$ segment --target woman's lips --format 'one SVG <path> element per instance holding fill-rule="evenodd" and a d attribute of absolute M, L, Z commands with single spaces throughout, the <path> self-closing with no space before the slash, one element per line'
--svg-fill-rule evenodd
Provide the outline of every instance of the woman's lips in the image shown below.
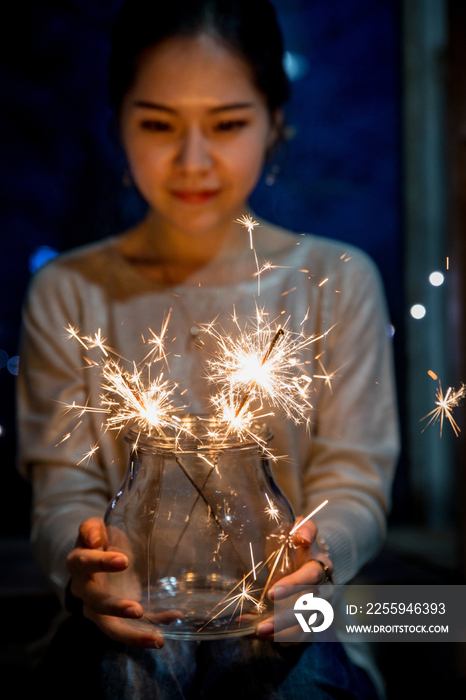
<path fill-rule="evenodd" d="M 196 204 L 205 202 L 213 198 L 219 194 L 220 190 L 216 189 L 217 190 L 202 190 L 198 191 L 182 190 L 171 190 L 171 194 L 178 199 L 184 202 L 191 204 Z"/>

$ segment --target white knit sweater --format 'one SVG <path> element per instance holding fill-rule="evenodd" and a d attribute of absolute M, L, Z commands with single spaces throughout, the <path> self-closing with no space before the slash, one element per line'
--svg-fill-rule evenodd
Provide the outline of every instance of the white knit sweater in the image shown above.
<path fill-rule="evenodd" d="M 178 383 L 190 412 L 206 412 L 211 389 L 205 379 L 205 364 L 210 348 L 198 349 L 192 341 L 190 327 L 218 318 L 228 331 L 233 305 L 239 319 L 254 315 L 256 301 L 267 310 L 270 319 L 291 317 L 288 325 L 298 331 L 305 316 L 304 332 L 319 334 L 333 326 L 329 334 L 310 348 L 306 370 L 309 375 L 324 375 L 316 354 L 326 371 L 337 373 L 330 388 L 323 378 L 314 378 L 311 387 L 311 432 L 287 420 L 277 411 L 268 421 L 275 435 L 272 445 L 281 457 L 273 467 L 276 479 L 298 514 L 304 515 L 327 498 L 330 504 L 314 517 L 334 563 L 336 583 L 347 582 L 377 551 L 383 539 L 393 471 L 398 445 L 391 352 L 385 305 L 377 272 L 368 257 L 349 246 L 313 236 L 289 235 L 290 243 L 273 262 L 280 266 L 262 275 L 261 294 L 257 299 L 257 280 L 244 273 L 242 281 L 230 275 L 220 284 L 196 286 L 188 280 L 182 285 L 162 289 L 142 276 L 118 252 L 113 238 L 61 255 L 38 272 L 32 281 L 25 307 L 19 385 L 20 469 L 34 480 L 33 541 L 37 558 L 61 597 L 68 580 L 64 561 L 75 543 L 80 522 L 91 516 L 103 516 L 108 501 L 118 490 L 127 462 L 127 444 L 113 432 L 101 433 L 101 414 L 87 413 L 80 419 L 65 410 L 63 404 L 98 405 L 100 390 L 99 371 L 87 368 L 84 356 L 99 360 L 98 349 L 87 352 L 77 342 L 66 339 L 65 327 L 70 325 L 91 336 L 100 328 L 106 343 L 129 360 L 139 362 L 148 350 L 141 339 L 149 327 L 158 332 L 165 314 L 172 308 L 168 336 L 170 376 Z M 89 464 L 77 464 L 96 441 L 101 446 Z"/>

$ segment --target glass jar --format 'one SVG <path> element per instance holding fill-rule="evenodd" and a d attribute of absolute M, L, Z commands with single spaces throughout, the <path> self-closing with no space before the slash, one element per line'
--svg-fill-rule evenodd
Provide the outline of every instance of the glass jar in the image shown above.
<path fill-rule="evenodd" d="M 276 580 L 293 569 L 294 549 L 289 534 L 295 520 L 292 508 L 274 480 L 268 444 L 273 436 L 266 425 L 254 425 L 252 430 L 257 439 L 240 440 L 213 419 L 187 416 L 182 422 L 183 431 L 151 438 L 130 429 L 125 438 L 132 446 L 127 472 L 119 492 L 109 505 L 105 518 L 109 550 L 123 552 L 129 559 L 129 567 L 123 572 L 108 574 L 108 592 L 113 595 L 139 601 L 145 611 L 142 620 L 126 620 L 127 624 L 147 629 L 154 625 L 168 639 L 217 639 L 251 634 L 261 620 L 270 616 L 272 606 L 267 597 L 267 592 Z"/>

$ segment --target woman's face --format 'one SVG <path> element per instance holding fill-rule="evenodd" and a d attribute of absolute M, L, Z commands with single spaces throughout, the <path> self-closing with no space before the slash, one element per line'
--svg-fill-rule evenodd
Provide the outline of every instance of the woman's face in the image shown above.
<path fill-rule="evenodd" d="M 260 175 L 267 149 L 273 141 L 275 132 L 264 98 L 253 84 L 248 65 L 242 59 L 206 34 L 190 38 L 176 37 L 148 50 L 143 56 L 133 85 L 125 97 L 121 113 L 121 134 L 131 173 L 137 187 L 161 223 L 192 234 L 215 231 L 232 222 L 243 208 Z"/>

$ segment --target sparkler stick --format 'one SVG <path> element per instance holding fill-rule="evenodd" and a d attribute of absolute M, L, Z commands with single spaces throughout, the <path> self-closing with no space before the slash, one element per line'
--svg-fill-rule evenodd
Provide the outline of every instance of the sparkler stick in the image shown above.
<path fill-rule="evenodd" d="M 212 517 L 218 526 L 222 534 L 224 533 L 225 529 L 221 521 L 210 504 L 202 489 L 198 486 L 177 454 L 175 452 L 175 460 L 182 470 L 184 474 L 198 493 L 207 506 L 209 515 Z M 243 560 L 241 556 L 234 545 L 233 541 L 229 541 L 242 566 L 246 568 Z"/>
<path fill-rule="evenodd" d="M 266 363 L 279 339 L 284 335 L 284 330 L 280 327 L 277 331 L 271 342 L 267 351 L 262 360 L 261 365 L 262 367 Z M 239 405 L 234 418 L 238 418 L 241 412 L 245 405 L 248 401 L 255 385 L 256 385 L 256 380 L 251 380 L 249 388 L 244 395 Z"/>
<path fill-rule="evenodd" d="M 308 515 L 301 521 L 291 530 L 289 534 L 291 535 L 295 532 L 306 522 L 316 513 L 321 509 L 328 503 L 328 499 L 323 502 Z"/>
<path fill-rule="evenodd" d="M 273 551 L 265 561 L 254 565 L 252 546 L 250 542 L 251 556 L 253 567 L 208 614 L 209 615 L 218 607 L 226 603 L 222 609 L 207 621 L 198 631 L 202 630 L 206 625 L 235 603 L 237 604 L 233 612 L 233 616 L 242 597 L 251 600 L 251 597 L 247 596 L 245 592 L 251 588 L 245 589 L 246 580 L 253 574 L 256 580 L 256 573 L 260 573 L 261 570 L 273 560 L 272 566 L 262 592 L 260 599 L 255 603 L 259 613 L 269 587 L 270 583 L 284 555 L 285 570 L 288 565 L 288 550 L 296 547 L 293 543 L 291 536 L 295 532 L 316 513 L 329 502 L 326 500 L 301 521 L 288 533 L 284 533 L 279 536 L 282 543 L 277 549 Z M 243 587 L 243 591 L 239 594 L 233 595 L 234 591 L 241 586 Z"/>
<path fill-rule="evenodd" d="M 193 512 L 198 502 L 200 497 L 199 490 L 193 504 L 186 519 L 184 526 L 180 534 L 173 550 L 172 556 L 164 572 L 163 577 L 167 576 L 171 566 L 175 558 L 181 541 L 189 525 L 190 519 Z M 201 492 L 204 489 L 212 473 L 216 466 L 212 464 L 210 469 L 203 484 L 202 483 Z"/>
<path fill-rule="evenodd" d="M 260 600 L 262 602 L 268 590 L 269 585 L 272 578 L 283 553 L 287 544 L 286 540 L 285 542 L 275 553 L 275 560 L 272 567 L 262 593 Z"/>
<path fill-rule="evenodd" d="M 253 572 L 254 580 L 256 580 L 257 579 L 255 567 L 253 552 L 252 544 L 251 542 L 249 543 L 250 549 L 251 559 L 253 568 Z"/>
<path fill-rule="evenodd" d="M 238 606 L 244 599 L 251 600 L 259 607 L 263 605 L 264 599 L 268 591 L 270 583 L 284 554 L 285 554 L 285 568 L 287 567 L 288 555 L 287 550 L 291 548 L 296 548 L 292 541 L 291 537 L 299 528 L 328 503 L 328 499 L 323 502 L 293 528 L 288 534 L 284 533 L 280 536 L 282 543 L 277 549 L 273 551 L 265 561 L 258 564 L 254 563 L 252 547 L 251 543 L 249 543 L 251 555 L 251 559 L 253 567 L 208 614 L 209 615 L 218 607 L 226 603 L 222 609 L 207 621 L 198 631 L 202 630 L 208 623 L 215 619 L 233 604 L 237 603 L 232 614 L 234 615 Z M 249 576 L 253 574 L 256 581 L 256 572 L 260 572 L 273 558 L 273 562 L 268 577 L 259 600 L 255 601 L 251 596 L 247 594 L 251 589 L 252 584 L 248 584 L 249 588 L 246 588 L 246 582 Z M 241 593 L 233 595 L 234 591 L 240 586 L 244 587 Z"/>
<path fill-rule="evenodd" d="M 175 460 L 179 467 L 180 467 L 184 474 L 198 494 L 203 500 L 208 508 L 209 512 L 217 524 L 223 532 L 223 527 L 220 520 L 214 511 L 209 502 L 202 489 L 198 486 L 181 460 L 175 452 Z"/>
<path fill-rule="evenodd" d="M 275 572 L 281 558 L 287 547 L 292 547 L 293 545 L 291 540 L 291 536 L 306 522 L 316 513 L 328 503 L 328 498 L 316 508 L 293 528 L 289 532 L 280 548 L 276 550 L 276 557 L 263 590 L 263 592 L 260 600 L 262 601 L 266 594 L 271 580 Z"/>

